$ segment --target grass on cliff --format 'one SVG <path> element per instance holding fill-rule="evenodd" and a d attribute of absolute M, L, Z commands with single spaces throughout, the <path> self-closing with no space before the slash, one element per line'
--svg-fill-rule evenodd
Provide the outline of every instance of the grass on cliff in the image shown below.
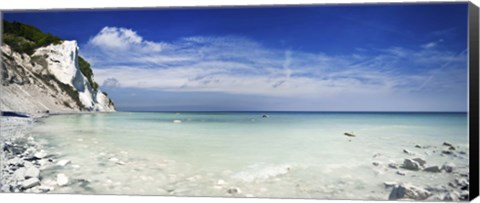
<path fill-rule="evenodd" d="M 35 49 L 39 47 L 46 46 L 52 44 L 58 44 L 62 42 L 62 39 L 49 33 L 45 33 L 41 31 L 37 28 L 30 25 L 24 24 L 16 21 L 10 22 L 3 20 L 3 28 L 4 26 L 3 39 L 4 43 L 9 45 L 14 51 L 22 53 L 26 53 L 29 55 L 33 54 Z"/>

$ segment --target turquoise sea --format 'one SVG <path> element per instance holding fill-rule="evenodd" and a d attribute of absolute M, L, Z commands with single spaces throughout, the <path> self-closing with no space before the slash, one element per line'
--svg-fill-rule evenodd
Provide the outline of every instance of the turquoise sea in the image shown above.
<path fill-rule="evenodd" d="M 364 112 L 360 113 L 350 112 L 117 112 L 111 113 L 56 115 L 43 119 L 34 127 L 32 134 L 44 142 L 48 150 L 62 155 L 59 159 L 72 160 L 67 167 L 47 170 L 43 176 L 54 178 L 57 173 L 64 173 L 74 179 L 87 180 L 75 187 L 55 190 L 61 192 L 108 194 L 139 194 L 162 195 L 274 197 L 344 199 L 385 199 L 390 191 L 383 186 L 383 181 L 411 182 L 418 185 L 445 184 L 454 177 L 446 173 L 434 174 L 423 172 L 408 172 L 404 177 L 396 174 L 397 169 L 387 168 L 388 163 L 401 163 L 404 158 L 422 157 L 431 165 L 440 165 L 448 161 L 453 162 L 460 167 L 468 167 L 468 155 L 454 158 L 441 155 L 442 142 L 449 142 L 468 153 L 467 113 L 416 113 Z M 241 190 L 236 194 L 227 193 L 232 187 Z M 345 131 L 353 133 L 355 137 L 344 136 Z M 404 153 L 404 148 L 415 154 L 411 155 Z M 372 162 L 379 162 L 380 166 L 373 166 Z"/>

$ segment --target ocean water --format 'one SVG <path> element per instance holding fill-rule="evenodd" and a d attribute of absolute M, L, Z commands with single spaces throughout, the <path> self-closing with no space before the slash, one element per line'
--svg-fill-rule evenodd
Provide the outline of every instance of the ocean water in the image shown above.
<path fill-rule="evenodd" d="M 426 187 L 446 184 L 455 178 L 451 173 L 433 173 L 388 168 L 387 163 L 402 163 L 404 158 L 420 157 L 427 160 L 427 165 L 441 165 L 446 162 L 454 162 L 461 170 L 468 170 L 468 154 L 455 157 L 441 155 L 442 142 L 453 143 L 461 151 L 468 153 L 467 113 L 364 113 L 222 112 L 171 112 L 167 113 L 153 112 L 118 112 L 110 113 L 63 115 L 51 116 L 42 120 L 34 128 L 32 132 L 36 139 L 44 141 L 47 151 L 60 155 L 57 160 L 68 159 L 72 162 L 65 167 L 56 167 L 42 172 L 43 181 L 54 180 L 57 173 L 63 173 L 70 177 L 72 184 L 68 187 L 55 188 L 56 193 L 129 194 L 193 196 L 227 196 L 340 199 L 368 199 L 387 200 L 390 189 L 384 187 L 383 181 L 404 182 Z M 345 137 L 344 132 L 353 132 L 357 137 Z M 239 193 L 231 194 L 227 191 L 233 188 L 240 189 Z M 410 151 L 416 155 L 404 154 L 403 149 Z M 398 170 L 405 172 L 405 176 L 397 175 Z M 379 162 L 375 167 L 372 162 Z"/>

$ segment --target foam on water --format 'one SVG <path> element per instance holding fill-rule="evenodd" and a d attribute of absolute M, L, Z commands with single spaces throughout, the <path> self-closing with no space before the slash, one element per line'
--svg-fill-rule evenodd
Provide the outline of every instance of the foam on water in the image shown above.
<path fill-rule="evenodd" d="M 426 159 L 429 165 L 440 165 L 446 162 L 453 162 L 462 170 L 468 170 L 468 154 L 457 157 L 441 155 L 442 143 L 446 141 L 458 146 L 458 151 L 468 152 L 467 121 L 466 114 L 445 113 L 404 113 L 269 113 L 269 118 L 262 118 L 262 113 L 131 113 L 119 113 L 52 116 L 41 121 L 31 133 L 39 138 L 48 140 L 47 151 L 61 155 L 58 159 L 72 160 L 70 165 L 43 172 L 44 180 L 52 179 L 60 172 L 78 181 L 68 187 L 59 187 L 55 192 L 110 194 L 182 195 L 205 196 L 229 196 L 228 188 L 239 187 L 244 195 L 262 197 L 287 197 L 341 199 L 387 199 L 389 191 L 383 187 L 383 181 L 407 182 L 422 186 L 433 185 L 445 185 L 454 178 L 451 174 L 443 173 L 434 174 L 421 171 L 417 172 L 406 171 L 406 176 L 396 175 L 397 169 L 387 168 L 390 162 L 401 163 L 404 158 L 420 157 Z M 355 132 L 356 137 L 346 137 L 343 132 Z M 415 155 L 404 154 L 403 149 L 411 150 Z M 380 166 L 374 166 L 371 162 L 379 162 Z M 418 144 L 426 148 L 414 148 Z"/>

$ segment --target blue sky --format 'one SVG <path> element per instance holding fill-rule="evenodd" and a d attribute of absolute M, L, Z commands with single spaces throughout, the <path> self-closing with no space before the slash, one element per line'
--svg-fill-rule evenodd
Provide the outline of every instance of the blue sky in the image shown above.
<path fill-rule="evenodd" d="M 467 111 L 467 3 L 451 3 L 446 4 L 404 4 L 323 6 L 159 9 L 76 11 L 10 12 L 3 14 L 6 20 L 15 20 L 29 24 L 68 40 L 77 40 L 80 48 L 80 54 L 90 61 L 94 69 L 95 79 L 115 102 L 119 110 L 201 110 L 240 111 L 244 110 L 317 111 Z"/>

